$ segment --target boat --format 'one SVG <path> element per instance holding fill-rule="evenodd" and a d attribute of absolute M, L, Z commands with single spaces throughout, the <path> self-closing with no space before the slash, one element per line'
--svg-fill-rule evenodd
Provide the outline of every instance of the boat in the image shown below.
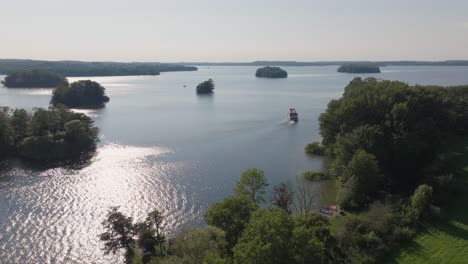
<path fill-rule="evenodd" d="M 298 119 L 298 115 L 295 109 L 296 108 L 289 108 L 288 113 L 288 120 L 291 121 L 296 121 L 297 123 Z"/>

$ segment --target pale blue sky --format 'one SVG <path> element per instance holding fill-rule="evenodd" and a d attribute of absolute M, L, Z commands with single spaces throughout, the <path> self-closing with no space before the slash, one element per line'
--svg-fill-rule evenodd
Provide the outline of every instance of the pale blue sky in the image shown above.
<path fill-rule="evenodd" d="M 468 59 L 468 0 L 322 0 L 163 0 L 8 0 L 0 0 L 0 58 L 22 58 L 60 60 L 65 59 L 86 60 L 141 61 L 230 61 L 285 60 L 310 61 L 325 60 L 429 60 Z"/>

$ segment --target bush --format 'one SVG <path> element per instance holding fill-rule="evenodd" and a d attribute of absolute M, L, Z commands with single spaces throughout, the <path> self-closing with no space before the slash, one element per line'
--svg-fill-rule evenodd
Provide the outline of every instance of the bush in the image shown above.
<path fill-rule="evenodd" d="M 326 180 L 327 178 L 325 174 L 326 173 L 321 172 L 311 171 L 307 171 L 303 173 L 303 177 L 307 180 L 312 181 Z"/>
<path fill-rule="evenodd" d="M 305 150 L 306 153 L 308 154 L 322 156 L 325 154 L 325 148 L 318 142 L 313 142 L 311 143 L 306 145 Z"/>

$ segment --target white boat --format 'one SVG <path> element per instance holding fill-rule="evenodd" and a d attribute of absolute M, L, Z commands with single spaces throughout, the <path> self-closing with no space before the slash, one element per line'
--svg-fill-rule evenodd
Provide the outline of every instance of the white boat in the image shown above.
<path fill-rule="evenodd" d="M 295 109 L 296 108 L 289 108 L 288 113 L 288 120 L 291 121 L 296 121 L 297 123 L 298 119 L 298 115 Z"/>

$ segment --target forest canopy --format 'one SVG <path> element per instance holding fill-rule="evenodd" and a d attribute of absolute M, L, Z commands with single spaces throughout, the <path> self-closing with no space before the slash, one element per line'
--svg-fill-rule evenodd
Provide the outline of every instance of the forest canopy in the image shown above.
<path fill-rule="evenodd" d="M 255 76 L 257 77 L 266 78 L 287 78 L 288 74 L 287 72 L 279 67 L 275 67 L 267 66 L 265 67 L 264 67 L 257 69 Z"/>
<path fill-rule="evenodd" d="M 3 85 L 10 88 L 50 88 L 55 87 L 66 81 L 64 77 L 58 74 L 48 70 L 42 69 L 32 69 L 30 70 L 19 70 L 7 75 L 2 82 Z"/>
<path fill-rule="evenodd" d="M 79 113 L 75 113 L 60 105 L 50 110 L 38 109 L 30 113 L 24 109 L 13 109 L 3 108 L 0 111 L 0 159 L 12 157 L 17 157 L 32 161 L 49 162 L 64 161 L 78 159 L 87 154 L 94 152 L 98 139 L 98 128 L 94 126 L 94 121 L 86 115 Z"/>
<path fill-rule="evenodd" d="M 64 83 L 56 88 L 53 92 L 51 104 L 54 105 L 62 104 L 70 108 L 84 108 L 88 107 L 91 108 L 102 107 L 105 103 L 109 101 L 109 97 L 105 93 L 105 88 L 98 83 L 90 80 L 79 80 L 81 81 L 74 82 L 70 84 Z"/>
<path fill-rule="evenodd" d="M 100 76 L 121 76 L 144 75 L 158 75 L 162 72 L 183 71 L 197 71 L 196 67 L 177 64 L 150 62 L 127 63 L 115 62 L 93 62 L 71 61 L 51 61 L 29 60 L 0 59 L 0 74 L 8 74 L 20 70 L 43 69 L 48 70 L 67 77 Z"/>
<path fill-rule="evenodd" d="M 438 185 L 451 180 L 450 175 L 454 172 L 449 162 L 456 160 L 452 153 L 446 149 L 447 145 L 466 135 L 468 131 L 468 86 L 449 87 L 410 85 L 397 81 L 380 81 L 373 78 L 364 79 L 356 78 L 348 84 L 342 97 L 329 103 L 325 113 L 320 116 L 320 130 L 327 155 L 333 159 L 329 172 L 340 180 L 341 185 L 338 199 L 343 207 L 361 207 L 380 190 L 403 192 L 411 191 L 420 183 L 431 183 L 436 191 L 443 188 Z"/>
<path fill-rule="evenodd" d="M 337 71 L 343 73 L 381 73 L 379 66 L 371 64 L 344 64 L 340 66 Z"/>

